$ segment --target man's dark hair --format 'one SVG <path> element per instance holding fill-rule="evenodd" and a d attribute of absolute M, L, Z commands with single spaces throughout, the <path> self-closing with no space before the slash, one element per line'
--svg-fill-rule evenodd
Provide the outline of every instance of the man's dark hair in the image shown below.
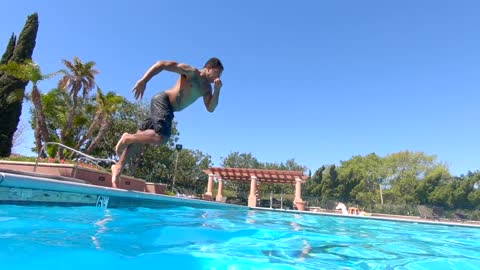
<path fill-rule="evenodd" d="M 222 70 L 223 72 L 224 68 L 223 65 L 219 59 L 215 57 L 212 57 L 205 63 L 204 68 L 218 68 Z"/>

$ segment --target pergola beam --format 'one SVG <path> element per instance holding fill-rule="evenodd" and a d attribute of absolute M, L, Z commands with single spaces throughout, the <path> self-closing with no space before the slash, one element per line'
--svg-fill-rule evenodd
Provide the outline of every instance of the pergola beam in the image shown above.
<path fill-rule="evenodd" d="M 294 184 L 296 181 L 296 179 L 306 180 L 307 176 L 304 175 L 302 171 L 295 171 L 273 170 L 256 169 L 242 168 L 223 168 L 213 167 L 203 171 L 207 174 L 217 175 L 224 180 L 243 181 L 250 181 L 252 176 L 255 176 L 259 182 L 284 183 L 290 183 Z"/>
<path fill-rule="evenodd" d="M 250 207 L 256 207 L 256 183 L 259 182 L 273 183 L 290 184 L 295 184 L 295 198 L 294 202 L 299 210 L 304 210 L 304 203 L 301 197 L 301 185 L 308 177 L 301 171 L 269 170 L 261 169 L 239 168 L 226 168 L 212 167 L 203 171 L 203 172 L 209 175 L 209 182 L 207 190 L 205 194 L 205 199 L 213 199 L 212 192 L 213 179 L 215 175 L 222 183 L 223 187 L 223 180 L 238 181 L 251 181 L 251 188 L 248 203 Z M 219 191 L 216 198 L 222 198 L 221 189 L 219 186 Z"/>

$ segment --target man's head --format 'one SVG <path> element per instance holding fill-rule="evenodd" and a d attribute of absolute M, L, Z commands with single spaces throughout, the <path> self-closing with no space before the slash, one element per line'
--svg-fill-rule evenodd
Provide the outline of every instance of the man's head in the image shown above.
<path fill-rule="evenodd" d="M 204 68 L 206 72 L 206 76 L 209 81 L 212 82 L 216 79 L 221 77 L 222 73 L 224 69 L 223 65 L 219 59 L 215 57 L 214 57 L 212 58 L 211 58 L 205 63 Z"/>

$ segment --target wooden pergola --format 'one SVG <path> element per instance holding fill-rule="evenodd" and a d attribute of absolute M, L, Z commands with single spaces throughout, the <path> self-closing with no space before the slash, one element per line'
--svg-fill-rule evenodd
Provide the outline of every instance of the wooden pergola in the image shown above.
<path fill-rule="evenodd" d="M 295 184 L 295 194 L 294 203 L 299 210 L 304 210 L 304 202 L 301 197 L 301 184 L 306 181 L 308 177 L 301 171 L 270 170 L 262 169 L 238 168 L 228 168 L 210 167 L 212 168 L 202 171 L 208 175 L 208 182 L 207 191 L 204 195 L 204 198 L 208 200 L 213 200 L 213 195 L 212 191 L 215 177 L 218 181 L 218 192 L 216 197 L 216 201 L 222 201 L 223 197 L 222 193 L 223 189 L 223 180 L 240 181 L 250 181 L 250 192 L 248 202 L 248 207 L 256 207 L 257 195 L 256 196 L 257 181 L 259 182 L 272 183 Z"/>

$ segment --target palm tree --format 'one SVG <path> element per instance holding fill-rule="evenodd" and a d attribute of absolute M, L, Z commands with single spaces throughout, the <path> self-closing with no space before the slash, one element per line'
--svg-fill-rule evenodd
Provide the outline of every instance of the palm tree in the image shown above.
<path fill-rule="evenodd" d="M 112 117 L 117 111 L 120 105 L 126 102 L 124 98 L 111 91 L 104 95 L 99 87 L 97 85 L 97 98 L 96 96 L 97 106 L 96 113 L 94 119 L 87 132 L 77 144 L 77 150 L 88 140 L 92 140 L 86 150 L 86 153 L 89 154 L 95 149 L 110 127 L 112 122 Z M 95 137 L 92 139 L 93 133 L 98 131 Z"/>
<path fill-rule="evenodd" d="M 59 83 L 59 88 L 63 90 L 68 90 L 72 98 L 73 103 L 70 111 L 68 115 L 65 127 L 62 129 L 60 139 L 63 144 L 65 144 L 73 126 L 73 122 L 78 109 L 79 99 L 78 95 L 81 90 L 83 99 L 87 98 L 90 91 L 95 88 L 95 76 L 100 72 L 94 69 L 96 62 L 91 61 L 84 63 L 77 57 L 74 57 L 73 62 L 67 60 L 63 60 L 64 65 L 66 66 L 68 70 L 62 70 L 63 76 Z"/>
<path fill-rule="evenodd" d="M 120 104 L 124 102 L 124 98 L 116 95 L 111 97 L 109 97 L 107 93 L 106 101 L 107 99 L 107 104 L 106 111 L 102 120 L 99 132 L 97 134 L 90 144 L 86 151 L 87 155 L 93 152 L 104 137 L 110 127 L 111 127 L 112 123 L 112 116 L 118 109 Z"/>
<path fill-rule="evenodd" d="M 40 67 L 32 61 L 27 61 L 22 64 L 14 62 L 10 62 L 6 64 L 0 65 L 0 70 L 12 76 L 24 81 L 28 81 L 32 82 L 31 99 L 35 109 L 35 119 L 36 123 L 35 134 L 35 140 L 37 151 L 40 151 L 42 147 L 42 141 L 46 143 L 50 141 L 50 136 L 47 128 L 46 121 L 41 98 L 41 94 L 38 87 L 38 83 L 43 80 L 50 78 L 58 74 L 59 72 L 52 73 L 48 74 L 42 74 Z"/>

